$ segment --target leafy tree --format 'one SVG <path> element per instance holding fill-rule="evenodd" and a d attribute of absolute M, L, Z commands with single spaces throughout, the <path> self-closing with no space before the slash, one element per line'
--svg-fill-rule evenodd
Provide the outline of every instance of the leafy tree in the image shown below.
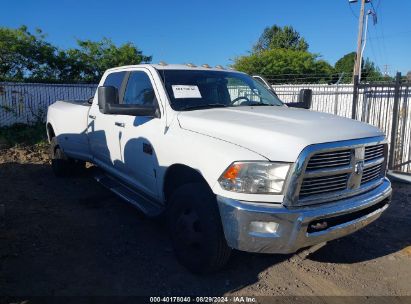
<path fill-rule="evenodd" d="M 288 49 L 274 48 L 276 49 L 263 50 L 248 56 L 237 57 L 232 68 L 251 74 L 257 74 L 265 76 L 271 83 L 301 83 L 324 82 L 329 82 L 333 73 L 333 67 L 324 60 L 320 60 L 318 55 L 304 51 Z"/>
<path fill-rule="evenodd" d="M 353 71 L 355 62 L 356 54 L 356 52 L 350 52 L 342 57 L 336 62 L 334 66 L 336 73 L 340 74 L 344 73 L 344 75 L 342 81 L 345 83 L 350 83 L 352 80 Z"/>
<path fill-rule="evenodd" d="M 88 40 L 78 40 L 77 43 L 80 48 L 70 49 L 60 55 L 61 59 L 61 62 L 68 61 L 70 64 L 68 69 L 64 70 L 62 66 L 60 66 L 61 73 L 60 78 L 67 79 L 81 79 L 87 82 L 98 82 L 105 70 L 117 66 L 138 64 L 142 62 L 150 62 L 152 57 L 143 55 L 142 51 L 130 43 L 124 44 L 117 48 L 110 39 L 104 38 L 103 40 L 95 42 Z"/>
<path fill-rule="evenodd" d="M 12 29 L 0 27 L 0 79 L 9 80 L 21 81 L 28 78 L 41 79 L 51 78 L 53 74 L 52 62 L 56 53 L 56 48 L 44 40 L 44 36 L 41 30 L 37 29 L 35 34 L 29 33 L 27 27 L 23 26 L 17 29 Z"/>
<path fill-rule="evenodd" d="M 379 68 L 368 58 L 364 61 L 362 61 L 362 70 L 361 75 L 362 73 L 361 79 L 367 81 L 371 81 L 388 80 L 382 74 Z"/>
<path fill-rule="evenodd" d="M 235 69 L 252 74 L 259 74 L 265 76 L 272 83 L 299 83 L 328 82 L 332 82 L 333 67 L 324 60 L 319 59 L 319 55 L 308 52 L 308 44 L 293 27 L 289 26 L 282 27 L 275 25 L 265 28 L 257 43 L 254 46 L 250 55 L 235 58 L 233 66 Z"/>
<path fill-rule="evenodd" d="M 29 33 L 27 27 L 23 26 L 15 29 L 0 27 L 0 80 L 17 81 L 62 82 L 97 82 L 106 69 L 122 65 L 128 65 L 151 61 L 151 56 L 146 56 L 132 42 L 117 46 L 109 39 L 105 38 L 100 41 L 80 40 L 77 41 L 78 47 L 66 50 L 61 50 L 47 42 L 44 35 L 41 30 L 37 29 L 35 34 Z"/>
<path fill-rule="evenodd" d="M 343 83 L 350 83 L 352 80 L 353 71 L 355 63 L 356 56 L 356 52 L 350 52 L 342 57 L 336 62 L 334 67 L 336 72 L 340 74 L 344 72 Z M 367 58 L 366 60 L 362 60 L 361 77 L 362 81 L 381 80 L 384 78 L 380 71 L 371 60 Z"/>
<path fill-rule="evenodd" d="M 349 53 L 340 58 L 335 64 L 335 70 L 340 73 L 344 72 L 344 73 L 348 74 L 352 74 L 355 62 L 356 54 L 356 52 L 352 52 L 350 53 Z"/>
<path fill-rule="evenodd" d="M 275 25 L 265 28 L 262 34 L 256 44 L 253 48 L 253 52 L 257 52 L 272 49 L 278 48 L 295 50 L 302 51 L 307 51 L 309 46 L 308 44 L 292 26 L 286 26 L 282 27 Z"/>

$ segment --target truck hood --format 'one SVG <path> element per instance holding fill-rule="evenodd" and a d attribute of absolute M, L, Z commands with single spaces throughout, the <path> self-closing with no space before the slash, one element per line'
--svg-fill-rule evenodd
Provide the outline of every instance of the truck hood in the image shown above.
<path fill-rule="evenodd" d="M 378 136 L 384 135 L 382 131 L 370 125 L 357 121 L 329 114 L 279 106 L 271 107 L 251 107 L 221 108 L 180 112 L 177 117 L 181 127 L 185 129 L 232 143 L 253 151 L 273 161 L 279 161 L 294 162 L 302 150 L 307 146 L 313 144 Z"/>

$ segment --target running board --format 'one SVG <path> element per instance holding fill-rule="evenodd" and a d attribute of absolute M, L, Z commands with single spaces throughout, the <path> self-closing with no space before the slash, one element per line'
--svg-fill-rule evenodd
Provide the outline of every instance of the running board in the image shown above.
<path fill-rule="evenodd" d="M 120 197 L 127 202 L 131 204 L 142 212 L 149 217 L 155 217 L 159 215 L 164 211 L 164 207 L 134 190 L 113 178 L 106 173 L 99 171 L 94 174 L 94 178 L 101 184 L 108 189 Z"/>

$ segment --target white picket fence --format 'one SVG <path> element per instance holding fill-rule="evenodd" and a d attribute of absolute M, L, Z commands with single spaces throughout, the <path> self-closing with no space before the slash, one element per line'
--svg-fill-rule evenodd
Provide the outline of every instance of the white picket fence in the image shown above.
<path fill-rule="evenodd" d="M 286 103 L 291 102 L 297 102 L 299 93 L 303 89 L 311 89 L 313 93 L 312 105 L 311 110 L 324 112 L 346 117 L 351 117 L 353 94 L 353 85 L 351 84 L 332 85 L 322 84 L 300 84 L 296 85 L 292 84 L 293 85 L 272 85 L 273 88 L 281 100 Z M 362 101 L 362 97 L 360 97 L 360 104 Z"/>

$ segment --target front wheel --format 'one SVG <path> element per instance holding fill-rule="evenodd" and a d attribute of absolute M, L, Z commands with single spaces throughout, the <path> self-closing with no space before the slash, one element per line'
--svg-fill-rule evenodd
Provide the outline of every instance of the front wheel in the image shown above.
<path fill-rule="evenodd" d="M 211 191 L 206 185 L 199 183 L 190 183 L 182 186 L 175 191 L 170 200 L 170 207 L 168 211 L 168 218 L 173 247 L 178 261 L 193 273 L 202 274 L 214 272 L 220 269 L 228 262 L 231 251 L 226 242 L 223 231 L 221 220 L 215 195 Z"/>

